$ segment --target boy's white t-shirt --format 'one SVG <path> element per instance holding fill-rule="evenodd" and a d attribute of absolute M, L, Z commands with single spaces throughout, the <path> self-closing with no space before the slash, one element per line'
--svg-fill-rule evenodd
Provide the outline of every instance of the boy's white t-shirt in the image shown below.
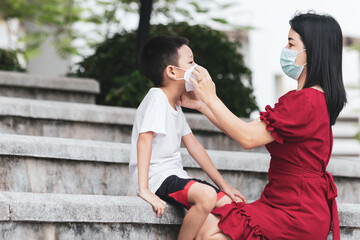
<path fill-rule="evenodd" d="M 149 179 L 148 183 L 150 191 L 155 193 L 165 179 L 171 175 L 176 175 L 181 178 L 190 178 L 187 173 L 183 170 L 182 159 L 179 151 L 181 142 L 182 136 L 189 134 L 191 130 L 187 123 L 183 112 L 180 106 L 176 105 L 176 110 L 171 106 L 165 93 L 159 88 L 151 88 L 139 106 L 137 110 L 132 132 L 131 147 L 131 154 L 129 166 L 130 174 L 131 178 L 138 188 L 137 161 L 137 142 L 140 133 L 148 132 L 150 131 L 154 132 L 154 137 L 152 143 L 152 150 L 149 169 Z"/>

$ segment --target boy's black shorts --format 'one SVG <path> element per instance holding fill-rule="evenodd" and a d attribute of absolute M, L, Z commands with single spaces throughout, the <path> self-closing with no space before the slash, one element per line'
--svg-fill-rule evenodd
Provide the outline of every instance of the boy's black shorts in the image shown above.
<path fill-rule="evenodd" d="M 193 178 L 189 179 L 180 178 L 176 175 L 172 175 L 167 177 L 156 192 L 155 194 L 163 200 L 172 204 L 185 207 L 185 208 L 190 209 L 190 204 L 188 200 L 188 191 L 192 184 L 197 182 L 200 183 L 205 184 L 214 188 L 217 193 L 217 200 L 221 199 L 224 195 L 226 194 L 218 189 L 218 188 L 207 182 L 202 180 Z"/>

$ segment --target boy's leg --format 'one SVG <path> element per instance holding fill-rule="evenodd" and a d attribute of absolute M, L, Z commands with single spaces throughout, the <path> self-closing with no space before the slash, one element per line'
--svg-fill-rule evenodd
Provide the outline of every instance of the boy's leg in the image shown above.
<path fill-rule="evenodd" d="M 208 216 L 215 206 L 217 199 L 217 193 L 213 187 L 206 185 L 201 183 L 195 182 L 190 187 L 187 195 L 189 202 L 193 206 L 189 210 L 185 216 L 179 233 L 178 240 L 185 240 L 194 239 L 197 234 Z"/>

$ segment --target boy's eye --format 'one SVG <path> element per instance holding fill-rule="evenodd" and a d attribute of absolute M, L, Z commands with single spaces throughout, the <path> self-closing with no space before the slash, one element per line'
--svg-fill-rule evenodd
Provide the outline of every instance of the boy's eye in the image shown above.
<path fill-rule="evenodd" d="M 289 47 L 295 46 L 293 44 L 289 43 Z"/>
<path fill-rule="evenodd" d="M 191 64 L 195 62 L 193 61 L 188 62 Z"/>

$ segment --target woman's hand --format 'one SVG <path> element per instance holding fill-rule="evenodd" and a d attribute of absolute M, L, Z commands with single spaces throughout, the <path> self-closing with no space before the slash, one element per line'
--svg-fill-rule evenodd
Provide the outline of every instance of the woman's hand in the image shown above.
<path fill-rule="evenodd" d="M 155 212 L 156 212 L 157 216 L 157 217 L 161 217 L 163 214 L 165 210 L 166 206 L 166 202 L 161 199 L 156 195 L 153 193 L 148 189 L 140 189 L 139 192 L 139 196 L 152 205 Z"/>
<path fill-rule="evenodd" d="M 231 198 L 232 201 L 237 202 L 242 202 L 247 203 L 247 201 L 245 197 L 237 190 L 231 186 L 227 184 L 225 184 L 220 190 L 222 191 Z"/>
<path fill-rule="evenodd" d="M 216 90 L 214 82 L 213 82 L 211 77 L 207 70 L 203 67 L 199 66 L 196 66 L 194 71 L 191 73 L 196 76 L 196 80 L 192 78 L 190 78 L 190 79 L 196 90 L 201 100 L 207 105 L 214 100 L 217 99 Z"/>
<path fill-rule="evenodd" d="M 188 92 L 184 92 L 181 96 L 179 102 L 178 100 L 178 104 L 184 107 L 197 110 L 200 111 L 204 104 L 201 100 L 196 91 L 192 91 Z"/>

